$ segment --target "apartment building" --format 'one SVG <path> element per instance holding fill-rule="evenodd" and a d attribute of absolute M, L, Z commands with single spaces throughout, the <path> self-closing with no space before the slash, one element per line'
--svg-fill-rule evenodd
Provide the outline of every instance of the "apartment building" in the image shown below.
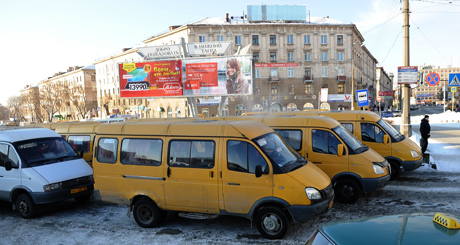
<path fill-rule="evenodd" d="M 376 74 L 376 94 L 379 95 L 380 99 L 380 103 L 377 101 L 373 100 L 374 104 L 375 107 L 376 105 L 380 104 L 381 107 L 386 109 L 390 107 L 393 107 L 395 97 L 393 88 L 394 86 L 393 80 L 394 76 L 393 73 L 391 73 L 387 74 L 383 67 L 377 67 Z"/>
<path fill-rule="evenodd" d="M 300 21 L 250 21 L 245 18 L 241 18 L 237 21 L 228 16 L 221 18 L 207 18 L 181 26 L 171 26 L 170 30 L 142 41 L 147 46 L 156 46 L 176 44 L 180 44 L 182 38 L 187 43 L 212 42 L 232 42 L 225 55 L 231 56 L 250 44 L 249 51 L 255 61 L 254 74 L 255 79 L 253 96 L 230 96 L 224 110 L 224 114 L 239 115 L 245 112 L 297 110 L 325 108 L 333 110 L 340 109 L 351 109 L 351 95 L 354 91 L 367 88 L 371 102 L 376 99 L 376 67 L 377 61 L 363 44 L 364 39 L 354 24 L 346 24 L 327 18 L 312 18 L 310 22 L 304 20 Z M 217 105 L 197 105 L 200 113 L 217 114 Z M 319 94 L 322 88 L 328 88 L 329 99 L 332 95 L 336 99 L 321 103 Z"/>

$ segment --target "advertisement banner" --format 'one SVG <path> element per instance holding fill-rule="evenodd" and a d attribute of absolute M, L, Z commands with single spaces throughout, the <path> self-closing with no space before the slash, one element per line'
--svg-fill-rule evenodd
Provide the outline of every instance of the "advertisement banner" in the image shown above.
<path fill-rule="evenodd" d="M 252 95 L 253 91 L 252 66 L 252 59 L 248 56 L 242 57 L 189 59 L 183 60 L 129 63 L 119 64 L 120 92 L 121 98 L 163 97 L 178 96 L 210 96 L 245 95 Z"/>
<path fill-rule="evenodd" d="M 328 97 L 328 102 L 351 102 L 351 94 L 329 94 Z"/>
<path fill-rule="evenodd" d="M 120 94 L 122 98 L 143 97 L 166 96 L 182 96 L 182 91 L 181 60 L 177 61 L 165 61 L 153 62 L 129 63 L 119 64 L 120 82 Z"/>
<path fill-rule="evenodd" d="M 390 97 L 394 96 L 394 91 L 379 91 L 379 96 L 383 97 L 387 97 L 392 96 Z"/>

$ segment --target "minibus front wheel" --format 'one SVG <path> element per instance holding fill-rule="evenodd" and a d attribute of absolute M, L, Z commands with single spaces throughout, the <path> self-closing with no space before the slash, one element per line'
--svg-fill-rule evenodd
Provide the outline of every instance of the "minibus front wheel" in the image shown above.
<path fill-rule="evenodd" d="M 259 232 L 265 237 L 269 239 L 280 239 L 286 234 L 289 223 L 288 218 L 285 212 L 281 209 L 277 207 L 273 206 L 267 206 L 259 209 L 256 214 L 255 221 Z"/>
<path fill-rule="evenodd" d="M 26 219 L 30 219 L 34 217 L 36 215 L 36 211 L 37 207 L 36 206 L 28 194 L 23 193 L 18 196 L 16 200 L 16 208 L 18 212 L 22 217 Z"/>
<path fill-rule="evenodd" d="M 134 204 L 133 213 L 134 218 L 137 224 L 142 227 L 147 228 L 152 228 L 158 226 L 162 219 L 162 215 L 163 215 L 161 211 L 154 203 L 154 202 L 144 197 L 139 200 Z"/>
<path fill-rule="evenodd" d="M 361 193 L 361 189 L 359 184 L 355 181 L 351 179 L 346 178 L 344 179 L 340 179 L 335 182 L 334 189 L 336 196 L 337 201 L 341 203 L 347 204 L 351 204 L 356 202 L 360 197 Z"/>

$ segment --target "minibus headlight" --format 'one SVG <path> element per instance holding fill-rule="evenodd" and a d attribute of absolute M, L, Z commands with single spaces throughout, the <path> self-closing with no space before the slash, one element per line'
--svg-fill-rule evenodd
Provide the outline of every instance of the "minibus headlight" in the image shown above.
<path fill-rule="evenodd" d="M 419 158 L 420 156 L 418 152 L 414 150 L 411 150 L 411 154 L 413 158 Z"/>
<path fill-rule="evenodd" d="M 45 192 L 48 192 L 60 189 L 62 189 L 62 183 L 55 183 L 51 184 L 43 186 Z"/>
<path fill-rule="evenodd" d="M 313 188 L 309 188 L 311 187 L 305 189 L 305 190 L 307 197 L 311 200 L 321 200 L 322 198 L 320 193 L 317 189 Z"/>
<path fill-rule="evenodd" d="M 373 165 L 374 172 L 377 174 L 383 174 L 385 173 L 384 169 L 380 166 L 376 165 Z"/>

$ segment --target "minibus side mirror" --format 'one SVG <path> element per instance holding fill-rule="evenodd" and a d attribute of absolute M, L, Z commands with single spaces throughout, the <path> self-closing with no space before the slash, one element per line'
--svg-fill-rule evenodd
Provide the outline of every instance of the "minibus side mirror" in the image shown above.
<path fill-rule="evenodd" d="M 5 169 L 6 171 L 10 171 L 12 168 L 12 162 L 10 161 L 6 161 L 4 164 Z"/>
<path fill-rule="evenodd" d="M 390 139 L 388 135 L 385 134 L 383 137 L 383 143 L 384 145 L 388 144 Z"/>
<path fill-rule="evenodd" d="M 337 149 L 337 154 L 340 158 L 343 154 L 344 152 L 344 149 L 343 144 L 338 144 Z"/>
<path fill-rule="evenodd" d="M 255 168 L 255 174 L 256 178 L 257 178 L 261 177 L 263 173 L 262 168 L 262 166 L 261 165 L 257 165 Z"/>

